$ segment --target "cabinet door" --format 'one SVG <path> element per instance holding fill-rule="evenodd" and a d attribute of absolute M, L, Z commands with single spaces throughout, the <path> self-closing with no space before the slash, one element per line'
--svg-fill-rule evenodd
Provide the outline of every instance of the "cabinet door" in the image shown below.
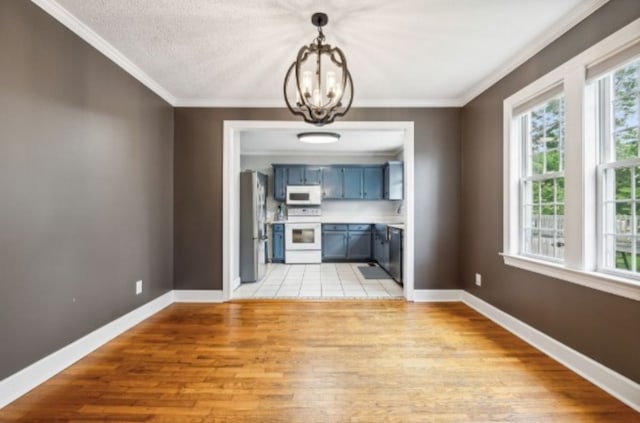
<path fill-rule="evenodd" d="M 363 172 L 364 180 L 364 187 L 363 198 L 369 200 L 379 200 L 383 199 L 383 166 L 376 166 L 378 167 L 365 168 Z"/>
<path fill-rule="evenodd" d="M 272 253 L 272 262 L 284 262 L 284 232 L 276 230 L 275 225 L 274 225 L 272 245 L 273 250 Z"/>
<path fill-rule="evenodd" d="M 402 200 L 403 198 L 404 187 L 403 178 L 403 162 L 399 161 L 394 162 L 387 162 L 384 168 L 384 199 L 389 200 Z"/>
<path fill-rule="evenodd" d="M 280 201 L 285 201 L 287 180 L 287 173 L 286 168 L 278 166 L 279 167 L 274 167 L 273 190 L 273 195 L 275 200 Z"/>
<path fill-rule="evenodd" d="M 305 182 L 304 180 L 305 185 L 320 185 L 322 181 L 322 168 L 318 167 L 306 167 L 305 170 Z"/>
<path fill-rule="evenodd" d="M 322 233 L 322 255 L 323 259 L 347 259 L 347 231 L 326 231 Z"/>
<path fill-rule="evenodd" d="M 305 170 L 303 166 L 296 166 L 292 167 L 287 167 L 287 181 L 288 185 L 304 185 L 304 170 Z"/>
<path fill-rule="evenodd" d="M 325 167 L 322 172 L 323 199 L 343 199 L 343 175 L 342 168 L 336 167 Z"/>
<path fill-rule="evenodd" d="M 344 192 L 343 199 L 363 199 L 363 168 L 356 167 L 352 168 L 348 167 L 345 167 L 343 172 L 344 176 Z"/>
<path fill-rule="evenodd" d="M 348 237 L 348 250 L 347 254 L 349 259 L 360 260 L 369 260 L 371 257 L 371 248 L 372 240 L 370 231 L 350 231 Z"/>
<path fill-rule="evenodd" d="M 373 240 L 374 245 L 373 250 L 374 260 L 379 263 L 382 261 L 382 241 L 378 233 L 375 233 L 374 236 L 374 242 Z"/>

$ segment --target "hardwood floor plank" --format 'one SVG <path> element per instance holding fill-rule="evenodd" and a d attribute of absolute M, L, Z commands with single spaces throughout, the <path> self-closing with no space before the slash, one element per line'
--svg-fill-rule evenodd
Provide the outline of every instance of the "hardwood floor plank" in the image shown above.
<path fill-rule="evenodd" d="M 498 421 L 553 422 L 640 422 L 636 412 L 461 303 L 416 304 L 399 301 L 242 301 L 220 304 L 174 304 L 120 336 L 0 411 L 0 422 L 87 422 L 91 421 L 210 422 L 475 422 Z"/>

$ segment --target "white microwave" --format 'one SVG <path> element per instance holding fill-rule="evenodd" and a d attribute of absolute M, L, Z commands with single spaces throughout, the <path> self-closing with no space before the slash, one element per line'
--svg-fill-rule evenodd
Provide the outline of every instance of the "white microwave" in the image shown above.
<path fill-rule="evenodd" d="M 322 194 L 321 185 L 288 185 L 286 188 L 286 205 L 321 205 Z"/>

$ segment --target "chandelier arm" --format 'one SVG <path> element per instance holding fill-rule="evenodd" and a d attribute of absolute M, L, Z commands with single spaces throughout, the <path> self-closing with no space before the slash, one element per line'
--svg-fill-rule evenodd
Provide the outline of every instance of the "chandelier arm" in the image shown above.
<path fill-rule="evenodd" d="M 297 116 L 301 116 L 305 121 L 308 121 L 308 117 L 301 108 L 297 107 L 296 108 L 292 107 L 287 94 L 287 86 L 290 79 L 291 73 L 293 70 L 295 65 L 295 61 L 290 67 L 286 75 L 284 84 L 283 85 L 284 96 L 287 107 L 292 114 Z"/>
<path fill-rule="evenodd" d="M 342 112 L 336 112 L 333 117 L 332 121 L 337 117 L 341 117 L 345 115 L 350 109 L 353 101 L 354 95 L 354 89 L 352 79 L 350 72 L 347 71 L 347 77 L 349 85 L 350 91 L 349 103 L 347 105 Z M 346 89 L 346 84 L 345 87 Z"/>

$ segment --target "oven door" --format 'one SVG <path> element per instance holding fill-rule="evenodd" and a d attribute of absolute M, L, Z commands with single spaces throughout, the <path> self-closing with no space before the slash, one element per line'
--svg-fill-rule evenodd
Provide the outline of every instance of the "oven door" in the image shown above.
<path fill-rule="evenodd" d="M 321 223 L 285 223 L 285 250 L 321 250 Z"/>

